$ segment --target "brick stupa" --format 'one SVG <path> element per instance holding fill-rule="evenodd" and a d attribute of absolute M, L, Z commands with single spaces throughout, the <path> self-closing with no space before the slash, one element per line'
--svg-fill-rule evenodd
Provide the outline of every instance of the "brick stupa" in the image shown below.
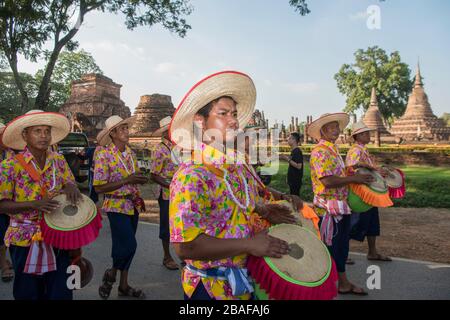
<path fill-rule="evenodd" d="M 80 80 L 73 81 L 71 87 L 71 95 L 59 111 L 67 116 L 71 122 L 72 131 L 84 132 L 90 140 L 95 140 L 98 132 L 104 128 L 106 119 L 113 115 L 118 115 L 124 119 L 131 116 L 130 110 L 120 98 L 120 90 L 122 85 L 115 83 L 109 78 L 100 74 L 87 74 L 82 76 Z"/>
<path fill-rule="evenodd" d="M 449 140 L 450 134 L 450 127 L 446 126 L 444 122 L 433 114 L 427 95 L 424 90 L 419 66 L 418 64 L 414 84 L 411 95 L 409 97 L 407 106 L 404 115 L 398 119 L 394 121 L 390 131 L 394 135 L 407 141 L 420 140 L 438 141 L 442 140 L 446 141 Z"/>
<path fill-rule="evenodd" d="M 145 95 L 140 97 L 140 101 L 133 114 L 138 118 L 130 130 L 130 136 L 135 137 L 149 137 L 155 130 L 159 129 L 159 121 L 168 116 L 174 117 L 173 116 L 175 109 L 172 103 L 170 95 L 154 94 L 150 95 Z"/>
<path fill-rule="evenodd" d="M 367 127 L 377 130 L 380 134 L 381 135 L 389 135 L 389 133 L 386 128 L 384 124 L 382 116 L 378 106 L 378 100 L 377 102 L 376 92 L 375 88 L 372 88 L 370 105 L 365 114 L 362 120 Z"/>

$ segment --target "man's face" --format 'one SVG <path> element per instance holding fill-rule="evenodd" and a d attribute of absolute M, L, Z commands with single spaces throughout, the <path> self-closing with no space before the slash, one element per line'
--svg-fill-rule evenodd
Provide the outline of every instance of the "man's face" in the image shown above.
<path fill-rule="evenodd" d="M 295 138 L 291 135 L 290 135 L 288 139 L 288 143 L 290 147 L 291 146 L 292 147 L 297 145 L 297 142 Z"/>
<path fill-rule="evenodd" d="M 321 129 L 322 136 L 326 138 L 327 140 L 336 141 L 339 136 L 340 132 L 340 130 L 339 123 L 336 121 L 332 122 L 331 122 L 324 125 Z"/>
<path fill-rule="evenodd" d="M 41 151 L 46 151 L 50 145 L 51 141 L 51 126 L 33 126 L 25 129 L 22 134 L 25 141 L 28 146 Z"/>
<path fill-rule="evenodd" d="M 129 139 L 129 129 L 127 124 L 122 124 L 111 131 L 110 134 L 111 138 L 116 142 L 128 143 Z"/>
<path fill-rule="evenodd" d="M 365 131 L 367 132 L 360 133 L 356 135 L 355 136 L 355 140 L 359 142 L 360 143 L 364 144 L 368 144 L 370 141 L 370 133 L 369 131 Z"/>
<path fill-rule="evenodd" d="M 204 130 L 216 130 L 218 134 L 220 133 L 223 138 L 223 141 L 217 141 L 224 143 L 235 141 L 237 132 L 239 125 L 237 117 L 237 111 L 235 102 L 229 98 L 221 98 L 212 107 L 208 117 L 206 119 L 200 116 L 203 126 Z"/>

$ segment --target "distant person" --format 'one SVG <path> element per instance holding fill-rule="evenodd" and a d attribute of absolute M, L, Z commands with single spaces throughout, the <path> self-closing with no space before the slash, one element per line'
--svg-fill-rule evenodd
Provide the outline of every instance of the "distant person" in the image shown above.
<path fill-rule="evenodd" d="M 90 147 L 86 148 L 86 152 L 85 155 L 88 160 L 89 172 L 88 176 L 88 180 L 89 196 L 94 203 L 97 203 L 99 199 L 98 195 L 93 185 L 94 164 L 94 156 L 96 147 L 94 146 L 95 147 Z"/>
<path fill-rule="evenodd" d="M 163 262 L 162 261 L 163 266 L 170 270 L 177 270 L 179 267 L 170 254 L 169 207 L 170 192 L 169 188 L 173 176 L 178 169 L 178 163 L 174 162 L 173 149 L 173 145 L 169 138 L 168 133 L 171 117 L 165 117 L 160 122 L 160 128 L 153 133 L 153 136 L 157 136 L 162 135 L 161 142 L 157 145 L 152 153 L 151 170 L 151 179 L 159 185 L 159 195 L 158 202 L 160 209 L 160 223 L 159 238 L 161 239 L 164 253 Z"/>
<path fill-rule="evenodd" d="M 290 156 L 281 156 L 280 158 L 288 162 L 289 164 L 287 176 L 287 182 L 289 186 L 291 195 L 295 195 L 300 196 L 300 192 L 302 184 L 303 174 L 303 156 L 302 152 L 300 148 L 301 140 L 300 133 L 294 132 L 290 134 L 288 139 L 288 143 L 291 148 L 291 152 Z"/>
<path fill-rule="evenodd" d="M 5 214 L 0 214 L 0 262 L 1 278 L 3 282 L 9 282 L 13 280 L 14 275 L 13 268 L 11 262 L 7 258 L 7 248 L 4 244 L 4 237 L 10 221 L 9 215 Z M 0 163 L 4 160 L 14 157 L 15 153 L 10 149 L 5 146 L 1 143 L 1 137 L 4 130 L 6 126 L 2 123 L 0 123 Z"/>
<path fill-rule="evenodd" d="M 116 279 L 117 271 L 120 270 L 120 282 L 117 295 L 143 299 L 145 295 L 141 289 L 131 287 L 128 282 L 128 272 L 137 249 L 136 233 L 139 219 L 139 212 L 145 211 L 145 206 L 138 186 L 148 182 L 147 177 L 141 175 L 137 163 L 136 156 L 128 145 L 129 139 L 129 127 L 134 123 L 135 117 L 124 119 L 114 114 L 105 121 L 106 128 L 97 135 L 98 146 L 95 152 L 94 165 L 94 178 L 93 183 L 96 192 L 104 194 L 102 209 L 107 215 L 110 223 L 112 242 L 112 257 L 113 263 L 112 268 L 106 270 L 103 276 L 101 285 L 99 289 L 99 295 L 104 299 L 108 298 Z"/>
<path fill-rule="evenodd" d="M 380 225 L 378 207 L 373 207 L 366 212 L 358 214 L 353 213 L 352 217 L 357 217 L 355 225 L 350 234 L 350 238 L 362 242 L 367 236 L 368 248 L 367 260 L 391 261 L 391 258 L 378 253 L 376 246 L 376 239 L 380 234 Z M 346 157 L 346 166 L 349 173 L 354 173 L 358 167 L 364 167 L 376 169 L 374 160 L 372 159 L 366 146 L 370 141 L 370 131 L 373 131 L 363 123 L 354 123 L 352 129 L 352 136 L 355 142 L 349 150 Z M 348 260 L 346 264 L 353 264 L 353 260 Z M 383 175 L 384 175 L 384 171 L 380 170 Z"/>

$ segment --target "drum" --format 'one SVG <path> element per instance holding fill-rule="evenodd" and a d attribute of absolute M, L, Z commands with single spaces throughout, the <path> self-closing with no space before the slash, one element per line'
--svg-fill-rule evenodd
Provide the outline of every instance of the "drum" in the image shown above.
<path fill-rule="evenodd" d="M 319 222 L 319 218 L 311 207 L 309 207 L 305 202 L 302 209 L 298 212 L 294 208 L 291 202 L 284 200 L 276 201 L 275 203 L 283 205 L 289 208 L 292 214 L 296 218 L 297 222 L 296 224 L 305 228 L 313 232 L 318 234 L 320 239 Z"/>
<path fill-rule="evenodd" d="M 405 177 L 403 172 L 399 169 L 394 168 L 386 166 L 382 166 L 384 167 L 382 168 L 388 172 L 388 174 L 385 178 L 386 182 L 388 186 L 389 192 L 390 197 L 396 199 L 402 198 L 404 197 L 406 192 L 405 183 Z"/>
<path fill-rule="evenodd" d="M 355 171 L 358 173 L 371 175 L 374 179 L 374 181 L 367 185 L 363 184 L 350 184 L 349 195 L 347 201 L 352 211 L 360 213 L 368 211 L 372 207 L 388 207 L 393 205 L 393 203 L 389 196 L 389 191 L 385 179 L 375 170 L 364 168 L 359 168 Z"/>
<path fill-rule="evenodd" d="M 43 240 L 46 243 L 51 245 L 56 248 L 67 250 L 71 250 L 80 248 L 94 241 L 97 237 L 102 226 L 101 219 L 101 214 L 98 214 L 96 205 L 90 198 L 82 194 L 79 203 L 75 206 L 68 202 L 64 193 L 52 198 L 60 203 L 59 208 L 50 213 L 45 213 L 40 223 Z"/>
<path fill-rule="evenodd" d="M 249 256 L 247 265 L 248 271 L 255 282 L 255 294 L 257 299 L 262 300 L 270 299 L 281 300 L 326 300 L 333 299 L 337 294 L 337 272 L 333 261 L 330 256 L 329 251 L 316 234 L 305 228 L 297 225 L 285 224 L 281 224 L 269 228 L 269 235 L 279 238 L 288 242 L 291 249 L 289 253 L 281 258 L 259 257 Z"/>
<path fill-rule="evenodd" d="M 80 256 L 71 263 L 73 265 L 77 265 L 80 269 L 81 281 L 80 285 L 82 289 L 83 288 L 88 284 L 89 284 L 93 277 L 93 268 L 92 264 L 89 260 L 84 257 Z"/>

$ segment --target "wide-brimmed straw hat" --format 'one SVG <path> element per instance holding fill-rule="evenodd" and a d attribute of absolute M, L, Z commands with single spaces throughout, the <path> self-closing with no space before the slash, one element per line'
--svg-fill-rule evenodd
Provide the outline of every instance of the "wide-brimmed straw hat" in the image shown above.
<path fill-rule="evenodd" d="M 98 145 L 103 146 L 110 144 L 112 140 L 110 136 L 110 132 L 114 129 L 121 125 L 126 124 L 130 125 L 134 123 L 136 119 L 136 116 L 131 117 L 126 119 L 121 118 L 120 116 L 114 115 L 105 120 L 105 128 L 97 134 L 97 141 Z"/>
<path fill-rule="evenodd" d="M 341 112 L 339 113 L 327 113 L 322 115 L 316 120 L 311 123 L 308 127 L 308 135 L 316 139 L 316 140 L 320 140 L 321 136 L 320 131 L 323 126 L 328 123 L 337 121 L 339 124 L 340 129 L 343 130 L 348 124 L 350 120 L 349 114 Z"/>
<path fill-rule="evenodd" d="M 165 132 L 169 130 L 169 126 L 171 122 L 172 118 L 173 117 L 167 116 L 159 121 L 160 128 L 154 131 L 151 135 L 152 136 L 160 136 Z"/>
<path fill-rule="evenodd" d="M 195 114 L 210 102 L 222 96 L 229 96 L 236 102 L 237 114 L 240 129 L 243 129 L 251 118 L 255 107 L 256 99 L 256 88 L 251 78 L 247 75 L 243 73 L 235 71 L 223 71 L 209 76 L 200 81 L 191 88 L 181 101 L 175 113 L 169 128 L 169 133 L 171 141 L 180 147 L 191 150 L 194 146 L 194 132 L 193 127 Z"/>
<path fill-rule="evenodd" d="M 365 122 L 360 121 L 355 123 L 352 126 L 351 136 L 353 137 L 354 135 L 365 132 L 370 131 L 376 130 L 377 129 L 372 129 L 368 127 L 363 123 Z"/>
<path fill-rule="evenodd" d="M 23 130 L 29 127 L 38 126 L 51 126 L 51 140 L 50 145 L 53 145 L 64 139 L 70 133 L 70 123 L 67 117 L 62 114 L 53 112 L 47 112 L 40 110 L 31 110 L 23 115 L 16 118 L 9 123 L 3 131 L 2 140 L 3 144 L 11 149 L 22 150 L 26 147 L 26 143 L 22 136 Z"/>

